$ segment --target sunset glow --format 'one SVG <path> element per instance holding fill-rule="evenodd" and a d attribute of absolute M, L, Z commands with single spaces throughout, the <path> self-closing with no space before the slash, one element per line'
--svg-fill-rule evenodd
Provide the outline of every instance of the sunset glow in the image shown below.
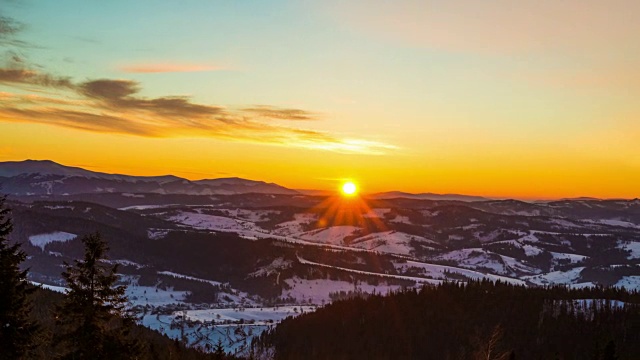
<path fill-rule="evenodd" d="M 172 174 L 190 179 L 237 177 L 272 182 L 289 188 L 335 191 L 335 180 L 348 176 L 367 183 L 367 193 L 390 191 L 468 194 L 501 198 L 540 199 L 577 197 L 630 198 L 640 197 L 640 109 L 637 65 L 640 61 L 640 23 L 631 15 L 640 13 L 640 2 L 631 0 L 594 1 L 547 1 L 525 0 L 512 4 L 465 0 L 388 2 L 383 0 L 242 2 L 195 1 L 184 4 L 151 1 L 90 3 L 67 0 L 52 2 L 6 2 L 0 14 L 0 43 L 5 51 L 0 56 L 0 161 L 44 159 L 105 172 L 150 175 Z"/>

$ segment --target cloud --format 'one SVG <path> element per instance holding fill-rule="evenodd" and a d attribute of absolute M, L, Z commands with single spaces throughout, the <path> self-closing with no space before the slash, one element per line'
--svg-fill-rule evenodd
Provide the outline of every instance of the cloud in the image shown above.
<path fill-rule="evenodd" d="M 87 97 L 95 99 L 101 102 L 103 106 L 115 110 L 124 109 L 129 110 L 146 111 L 161 116 L 188 117 L 197 117 L 221 114 L 224 109 L 220 107 L 196 104 L 191 102 L 188 97 L 172 96 L 149 99 L 133 96 L 140 91 L 139 83 L 133 81 L 124 80 L 100 79 L 85 82 L 78 85 L 78 91 Z"/>
<path fill-rule="evenodd" d="M 69 77 L 58 77 L 47 74 L 40 73 L 36 71 L 19 68 L 0 68 L 0 83 L 7 83 L 24 84 L 35 85 L 54 88 L 73 88 L 74 85 Z"/>
<path fill-rule="evenodd" d="M 104 114 L 97 114 L 88 112 L 68 110 L 57 108 L 22 108 L 2 107 L 0 110 L 0 120 L 12 122 L 26 122 L 60 126 L 70 128 L 88 131 L 101 132 L 117 133 L 151 137 L 160 135 L 144 124 L 139 124 L 128 119 Z"/>
<path fill-rule="evenodd" d="M 379 155 L 396 148 L 387 144 L 361 139 L 350 139 L 324 132 L 279 125 L 270 120 L 282 120 L 305 121 L 318 119 L 315 113 L 300 109 L 283 108 L 269 105 L 258 105 L 234 110 L 219 106 L 195 103 L 187 96 L 143 97 L 141 84 L 135 81 L 123 79 L 95 79 L 76 83 L 71 78 L 34 70 L 35 66 L 14 51 L 4 51 L 4 65 L 0 65 L 0 87 L 20 89 L 18 94 L 0 91 L 0 122 L 20 122 L 42 124 L 98 133 L 108 133 L 147 137 L 207 137 L 235 141 L 348 153 Z M 148 63 L 122 66 L 121 71 L 136 73 L 186 72 L 224 70 L 222 66 L 173 63 Z M 12 19 L 0 15 L 0 45 L 11 45 L 24 48 L 31 47 L 14 37 L 24 26 Z M 46 96 L 35 94 L 24 94 L 25 91 L 45 92 Z"/>
<path fill-rule="evenodd" d="M 168 63 L 149 63 L 147 64 L 137 64 L 120 66 L 119 70 L 129 73 L 159 73 L 182 72 L 196 72 L 215 71 L 228 70 L 228 68 L 222 66 L 212 65 L 190 64 Z"/>
<path fill-rule="evenodd" d="M 242 109 L 242 111 L 252 114 L 255 116 L 263 118 L 268 118 L 282 120 L 300 120 L 304 121 L 309 120 L 317 120 L 316 114 L 303 110 L 299 109 L 281 108 L 271 106 L 263 105 L 258 105 L 253 107 L 249 108 Z"/>
<path fill-rule="evenodd" d="M 149 137 L 209 137 L 227 140 L 329 151 L 343 153 L 380 155 L 396 148 L 388 144 L 360 139 L 349 139 L 323 132 L 278 125 L 264 119 L 311 120 L 316 118 L 314 113 L 299 109 L 290 109 L 271 106 L 256 106 L 233 111 L 224 107 L 194 103 L 188 96 L 169 96 L 150 98 L 140 96 L 141 86 L 138 82 L 120 79 L 99 79 L 76 83 L 69 79 L 22 69 L 0 69 L 0 84 L 28 84 L 58 90 L 52 96 L 12 94 L 5 92 L 0 93 L 0 121 L 38 123 L 100 133 L 110 133 Z"/>
<path fill-rule="evenodd" d="M 22 29 L 22 25 L 11 18 L 0 16 L 0 39 L 4 38 L 9 37 L 17 33 Z"/>
<path fill-rule="evenodd" d="M 0 45 L 6 45 L 18 47 L 24 47 L 29 46 L 29 44 L 21 40 L 15 38 L 15 35 L 21 31 L 24 27 L 23 23 L 18 22 L 11 18 L 0 15 Z"/>

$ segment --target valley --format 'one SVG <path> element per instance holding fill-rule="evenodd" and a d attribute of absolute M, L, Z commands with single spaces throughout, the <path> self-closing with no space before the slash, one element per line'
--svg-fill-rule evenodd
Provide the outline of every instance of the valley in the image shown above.
<path fill-rule="evenodd" d="M 575 288 L 606 286 L 640 290 L 640 200 L 567 200 L 536 202 L 482 199 L 470 201 L 365 195 L 348 199 L 331 195 L 306 195 L 297 191 L 251 192 L 243 185 L 235 186 L 234 193 L 194 194 L 179 189 L 174 192 L 134 192 L 129 183 L 139 188 L 142 179 L 117 178 L 57 173 L 55 169 L 49 174 L 23 173 L 5 178 L 4 183 L 15 184 L 16 178 L 38 180 L 9 194 L 8 201 L 15 226 L 10 239 L 20 243 L 29 256 L 24 264 L 32 282 L 64 292 L 61 274 L 63 264 L 81 255 L 80 236 L 98 231 L 110 243 L 109 263 L 119 265 L 120 283 L 128 285 L 128 298 L 144 325 L 207 351 L 220 340 L 228 351 L 245 353 L 252 338 L 289 316 L 308 312 L 342 298 L 386 293 L 442 283 L 486 280 L 533 287 L 559 285 Z M 45 194 L 20 189 L 41 187 L 42 178 L 56 178 Z M 117 181 L 124 192 L 106 191 L 94 181 Z M 71 194 L 64 192 L 68 181 L 94 191 Z M 227 182 L 224 191 L 231 191 Z"/>

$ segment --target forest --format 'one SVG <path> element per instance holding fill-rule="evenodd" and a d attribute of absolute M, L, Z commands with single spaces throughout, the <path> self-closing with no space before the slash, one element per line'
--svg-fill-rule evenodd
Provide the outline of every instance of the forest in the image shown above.
<path fill-rule="evenodd" d="M 262 335 L 255 345 L 264 351 L 275 353 L 275 359 L 557 359 L 640 359 L 640 294 L 622 289 L 608 288 L 570 289 L 566 287 L 523 287 L 498 282 L 480 281 L 465 283 L 444 283 L 438 286 L 404 290 L 393 294 L 358 297 L 337 301 L 312 313 L 283 321 L 278 327 Z"/>

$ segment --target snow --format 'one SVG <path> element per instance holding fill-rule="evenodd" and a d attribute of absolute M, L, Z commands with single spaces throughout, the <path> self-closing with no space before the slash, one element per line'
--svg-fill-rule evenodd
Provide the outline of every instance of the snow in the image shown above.
<path fill-rule="evenodd" d="M 163 229 L 149 229 L 148 228 L 147 233 L 148 238 L 152 240 L 156 240 L 164 238 L 169 232 L 169 230 Z"/>
<path fill-rule="evenodd" d="M 173 206 L 177 206 L 180 204 L 166 204 L 162 205 L 136 205 L 118 208 L 118 210 L 128 211 L 129 210 L 143 210 L 156 209 L 169 207 Z"/>
<path fill-rule="evenodd" d="M 506 270 L 505 274 L 510 274 L 514 275 L 517 273 L 524 273 L 533 274 L 541 272 L 539 269 L 526 265 L 522 262 L 515 258 L 503 255 L 499 255 L 502 261 L 505 265 Z"/>
<path fill-rule="evenodd" d="M 248 274 L 248 277 L 259 277 L 268 276 L 272 274 L 277 273 L 282 269 L 291 268 L 292 262 L 281 257 L 275 259 L 268 265 L 260 268 L 252 273 Z"/>
<path fill-rule="evenodd" d="M 398 290 L 402 287 L 398 285 L 387 285 L 383 280 L 377 285 L 372 285 L 360 282 L 356 285 L 352 282 L 324 279 L 317 279 L 311 280 L 295 277 L 290 279 L 286 279 L 285 282 L 290 288 L 287 290 L 283 290 L 282 297 L 286 298 L 289 297 L 296 299 L 298 302 L 318 304 L 323 304 L 331 302 L 330 294 L 342 291 L 346 292 L 355 291 L 359 291 L 363 293 L 372 293 L 385 294 L 389 292 Z"/>
<path fill-rule="evenodd" d="M 256 222 L 267 219 L 270 215 L 276 215 L 280 213 L 280 211 L 274 210 L 252 210 L 242 209 L 236 208 L 238 209 L 216 209 L 226 214 L 227 217 L 253 222 Z"/>
<path fill-rule="evenodd" d="M 29 241 L 33 246 L 40 247 L 44 251 L 45 246 L 50 243 L 55 242 L 65 242 L 73 239 L 78 236 L 75 234 L 59 231 L 55 232 L 35 235 L 29 237 Z"/>
<path fill-rule="evenodd" d="M 574 305 L 576 311 L 588 312 L 595 306 L 599 308 L 610 307 L 616 309 L 621 309 L 625 307 L 627 303 L 617 300 L 603 299 L 574 299 L 572 301 Z"/>
<path fill-rule="evenodd" d="M 144 312 L 141 322 L 143 325 L 164 334 L 173 339 L 181 339 L 183 334 L 188 346 L 204 349 L 210 348 L 220 341 L 227 352 L 245 356 L 252 339 L 282 320 L 291 316 L 295 316 L 316 310 L 316 306 L 280 306 L 278 307 L 262 307 L 250 308 L 240 307 L 232 308 L 200 309 L 196 310 L 188 309 L 168 312 L 164 309 L 152 310 L 151 314 Z"/>
<path fill-rule="evenodd" d="M 623 287 L 630 290 L 635 290 L 640 289 L 640 276 L 624 276 L 614 285 L 618 287 Z"/>
<path fill-rule="evenodd" d="M 586 256 L 575 254 L 568 253 L 550 252 L 555 260 L 570 260 L 571 263 L 577 263 L 583 261 L 589 257 Z"/>
<path fill-rule="evenodd" d="M 124 193 L 123 193 L 122 194 L 123 197 L 141 198 L 145 198 L 145 195 L 143 194 Z"/>
<path fill-rule="evenodd" d="M 236 322 L 241 320 L 245 322 L 255 322 L 256 325 L 267 325 L 273 322 L 278 322 L 290 316 L 296 316 L 305 312 L 312 312 L 316 310 L 316 306 L 279 306 L 275 307 L 245 308 L 229 308 L 217 309 L 195 310 L 188 310 L 184 312 L 185 318 L 193 321 L 208 322 L 212 322 L 216 324 L 222 324 L 226 322 Z M 183 312 L 178 312 L 173 315 L 181 315 Z"/>
<path fill-rule="evenodd" d="M 504 263 L 499 255 L 489 252 L 481 248 L 465 248 L 467 249 L 456 250 L 441 254 L 433 260 L 447 260 L 454 261 L 462 267 L 474 269 L 489 269 L 491 272 L 499 274 L 505 274 L 509 272 L 506 268 Z"/>
<path fill-rule="evenodd" d="M 60 210 L 64 209 L 73 210 L 75 209 L 75 206 L 71 206 L 55 205 L 56 206 L 51 205 L 47 205 L 43 207 L 51 210 Z"/>
<path fill-rule="evenodd" d="M 185 279 L 208 283 L 214 286 L 218 286 L 223 284 L 221 282 L 204 279 L 194 277 L 186 275 L 176 273 L 168 271 L 159 271 L 158 274 L 163 275 L 172 276 L 172 277 Z"/>
<path fill-rule="evenodd" d="M 581 272 L 585 267 L 577 267 L 567 271 L 555 271 L 543 274 L 522 277 L 522 279 L 530 282 L 536 285 L 544 285 L 563 284 L 568 285 L 572 284 L 576 284 Z"/>
<path fill-rule="evenodd" d="M 540 248 L 530 245 L 526 244 L 521 246 L 524 251 L 526 256 L 535 256 L 543 252 Z"/>
<path fill-rule="evenodd" d="M 32 284 L 36 286 L 41 287 L 45 289 L 51 290 L 60 293 L 65 293 L 70 289 L 65 287 L 60 286 L 50 285 L 37 282 L 31 281 Z"/>
<path fill-rule="evenodd" d="M 318 220 L 318 216 L 316 214 L 306 213 L 298 213 L 294 215 L 294 220 L 281 223 L 276 226 L 274 233 L 280 235 L 291 235 L 304 232 L 303 231 L 302 225 L 305 224 L 314 222 Z"/>
<path fill-rule="evenodd" d="M 410 244 L 412 240 L 425 243 L 435 243 L 434 241 L 418 236 L 395 231 L 389 231 L 385 232 L 375 233 L 354 239 L 350 242 L 350 246 L 370 250 L 375 250 L 380 252 L 404 255 L 410 255 L 413 249 Z"/>
<path fill-rule="evenodd" d="M 602 224 L 621 227 L 632 228 L 640 228 L 638 225 L 627 221 L 623 221 L 618 219 L 602 219 L 598 221 L 598 222 Z"/>
<path fill-rule="evenodd" d="M 403 216 L 399 215 L 398 216 L 389 222 L 396 223 L 402 223 L 411 225 L 413 224 L 409 219 L 407 216 Z"/>
<path fill-rule="evenodd" d="M 391 211 L 391 209 L 389 208 L 373 208 L 367 213 L 363 214 L 363 217 L 372 218 L 384 218 L 385 214 Z"/>
<path fill-rule="evenodd" d="M 138 263 L 136 263 L 132 261 L 124 259 L 113 260 L 109 259 L 104 259 L 101 261 L 110 264 L 118 264 L 124 266 L 130 266 L 134 267 L 138 269 L 145 267 L 145 266 Z"/>
<path fill-rule="evenodd" d="M 519 239 L 520 242 L 537 243 L 540 241 L 536 236 L 535 234 L 540 232 L 531 231 L 530 233 L 524 236 Z"/>
<path fill-rule="evenodd" d="M 247 357 L 250 343 L 252 339 L 273 326 L 241 324 L 219 325 L 213 325 L 209 323 L 187 321 L 185 322 L 181 320 L 182 312 L 169 315 L 167 314 L 151 314 L 143 316 L 141 323 L 145 326 L 166 335 L 170 338 L 174 339 L 181 340 L 183 334 L 186 341 L 189 346 L 206 350 L 212 348 L 220 341 L 225 349 L 225 352 L 229 352 L 242 357 Z"/>
<path fill-rule="evenodd" d="M 306 260 L 298 257 L 299 262 L 302 264 L 325 267 L 336 269 L 348 272 L 356 273 L 366 275 L 371 275 L 386 278 L 392 278 L 402 280 L 406 280 L 415 282 L 420 283 L 439 284 L 442 282 L 436 280 L 428 279 L 420 277 L 407 276 L 387 274 L 364 271 L 345 268 L 333 266 L 325 264 L 318 263 Z"/>
<path fill-rule="evenodd" d="M 355 226 L 345 225 L 343 226 L 334 226 L 322 229 L 312 231 L 299 235 L 299 237 L 305 240 L 315 242 L 331 244 L 343 245 L 345 237 L 352 235 L 360 230 L 360 228 Z"/>
<path fill-rule="evenodd" d="M 146 306 L 144 305 L 156 306 L 169 305 L 179 303 L 183 303 L 184 299 L 188 292 L 186 291 L 175 291 L 171 289 L 164 290 L 162 289 L 150 286 L 140 286 L 133 284 L 127 285 L 126 295 L 131 303 L 134 305 L 139 305 Z"/>
<path fill-rule="evenodd" d="M 404 263 L 394 263 L 396 270 L 404 272 L 411 269 L 422 269 L 422 275 L 426 277 L 431 277 L 435 279 L 445 280 L 450 279 L 445 272 L 461 275 L 474 280 L 483 279 L 494 281 L 501 281 L 518 285 L 525 285 L 524 281 L 518 279 L 491 274 L 486 274 L 481 272 L 449 266 L 411 261 L 407 261 Z"/>
<path fill-rule="evenodd" d="M 210 230 L 225 231 L 250 230 L 254 228 L 254 224 L 221 216 L 203 214 L 191 212 L 180 212 L 180 214 L 168 218 L 167 220 L 200 229 Z"/>
<path fill-rule="evenodd" d="M 624 243 L 618 246 L 620 248 L 627 251 L 631 251 L 628 257 L 628 259 L 636 259 L 640 258 L 640 242 L 631 242 L 627 243 Z"/>

